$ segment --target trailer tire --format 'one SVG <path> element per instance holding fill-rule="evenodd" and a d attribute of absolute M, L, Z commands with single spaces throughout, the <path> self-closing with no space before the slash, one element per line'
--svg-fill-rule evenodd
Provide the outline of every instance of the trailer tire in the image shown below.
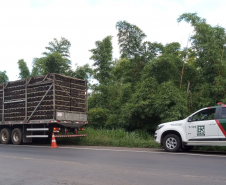
<path fill-rule="evenodd" d="M 15 145 L 19 145 L 23 143 L 23 133 L 22 129 L 19 128 L 15 128 L 12 132 L 11 137 L 12 143 Z"/>
<path fill-rule="evenodd" d="M 11 143 L 11 134 L 12 130 L 9 128 L 5 128 L 1 130 L 0 135 L 0 142 L 3 144 L 7 144 Z"/>

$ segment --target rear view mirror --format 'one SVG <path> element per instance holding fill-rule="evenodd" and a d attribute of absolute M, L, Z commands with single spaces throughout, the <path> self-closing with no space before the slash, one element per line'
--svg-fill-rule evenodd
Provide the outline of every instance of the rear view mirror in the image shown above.
<path fill-rule="evenodd" d="M 188 122 L 192 122 L 192 117 L 189 117 L 188 120 Z"/>

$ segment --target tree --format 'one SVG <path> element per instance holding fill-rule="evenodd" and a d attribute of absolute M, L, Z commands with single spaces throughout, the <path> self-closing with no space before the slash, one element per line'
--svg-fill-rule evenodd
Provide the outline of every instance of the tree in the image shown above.
<path fill-rule="evenodd" d="M 70 52 L 69 50 L 71 46 L 70 40 L 69 42 L 66 38 L 62 37 L 61 36 L 61 40 L 57 40 L 55 37 L 53 41 L 49 42 L 49 46 L 48 47 L 44 47 L 49 51 L 47 52 L 43 52 L 43 55 L 48 56 L 49 54 L 56 53 L 56 52 L 62 55 L 63 58 L 69 61 L 71 60 L 69 60 L 70 56 Z"/>
<path fill-rule="evenodd" d="M 155 43 L 147 42 L 149 41 L 144 42 L 144 38 L 146 37 L 146 34 L 138 27 L 125 21 L 121 21 L 117 22 L 116 27 L 118 30 L 118 43 L 120 48 L 121 58 L 122 59 L 124 58 L 129 59 L 129 63 L 127 63 L 127 71 L 130 71 L 130 73 L 127 73 L 127 76 L 122 78 L 130 80 L 126 82 L 131 82 L 133 87 L 137 82 L 138 82 L 141 76 L 142 71 L 146 64 L 155 58 L 159 55 L 161 55 L 163 49 L 163 45 L 159 43 L 153 42 Z M 120 64 L 124 64 L 126 63 L 122 63 Z"/>
<path fill-rule="evenodd" d="M 0 83 L 4 83 L 8 82 L 8 79 L 9 81 L 7 74 L 6 76 L 6 71 L 0 71 Z"/>
<path fill-rule="evenodd" d="M 38 58 L 34 59 L 33 64 L 32 76 L 33 75 L 35 76 L 40 75 L 44 75 L 50 73 L 56 73 L 63 74 L 67 74 L 67 73 L 70 68 L 70 62 L 64 58 L 63 58 L 61 54 L 57 53 L 52 53 L 47 56 L 42 58 Z"/>
<path fill-rule="evenodd" d="M 118 41 L 120 49 L 121 57 L 122 58 L 126 58 L 130 59 L 133 58 L 138 55 L 142 55 L 142 50 L 141 48 L 143 40 L 146 36 L 144 32 L 139 28 L 135 25 L 133 25 L 125 21 L 119 21 L 118 23 L 117 21 L 116 27 L 118 30 Z"/>
<path fill-rule="evenodd" d="M 45 59 L 44 57 L 45 65 L 44 72 L 45 74 L 50 73 L 54 73 L 65 74 L 70 67 L 70 62 L 62 57 L 62 55 L 58 53 L 51 53 L 53 54 L 49 54 Z"/>
<path fill-rule="evenodd" d="M 22 59 L 18 61 L 19 71 L 20 69 L 19 77 L 22 79 L 29 78 L 30 76 L 30 72 L 25 61 Z"/>
<path fill-rule="evenodd" d="M 219 26 L 212 26 L 206 23 L 206 20 L 200 17 L 195 13 L 185 13 L 178 18 L 178 22 L 184 21 L 192 25 L 195 31 L 190 40 L 192 45 L 190 49 L 192 50 L 192 65 L 196 68 L 197 72 L 196 84 L 190 87 L 192 94 L 193 105 L 194 109 L 198 109 L 206 106 L 213 105 L 220 101 L 226 100 L 225 92 L 226 78 L 226 70 L 225 61 L 226 63 L 225 53 L 223 52 L 223 48 L 226 42 L 226 36 L 225 29 Z"/>
<path fill-rule="evenodd" d="M 42 60 L 44 60 L 42 58 L 38 59 L 40 58 L 34 58 L 32 64 L 32 69 L 31 76 L 38 76 L 43 74 L 44 73 L 43 69 L 44 71 L 44 65 Z"/>
<path fill-rule="evenodd" d="M 179 43 L 178 42 L 175 42 L 167 44 L 163 47 L 162 48 L 163 51 L 161 52 L 166 55 L 171 55 L 178 56 L 178 54 L 180 50 L 181 47 Z"/>
<path fill-rule="evenodd" d="M 118 30 L 118 43 L 120 48 L 121 58 L 126 58 L 131 59 L 138 58 L 144 61 L 145 62 L 149 61 L 155 57 L 157 56 L 157 54 L 161 53 L 162 48 L 162 44 L 147 42 L 149 41 L 144 42 L 142 41 L 146 38 L 146 34 L 138 27 L 125 21 L 121 21 L 117 22 L 116 27 Z"/>
<path fill-rule="evenodd" d="M 173 82 L 171 81 L 164 82 L 160 84 L 152 77 L 145 77 L 144 75 L 141 81 L 136 87 L 136 92 L 134 92 L 132 96 L 126 104 L 125 103 L 121 110 L 122 114 L 125 118 L 129 124 L 126 126 L 131 130 L 138 129 L 155 130 L 157 124 L 164 122 L 176 120 L 181 119 L 187 116 L 188 112 L 186 93 L 175 86 Z"/>
<path fill-rule="evenodd" d="M 108 36 L 101 41 L 96 41 L 95 46 L 96 44 L 96 48 L 89 51 L 92 53 L 92 56 L 89 58 L 95 61 L 93 65 L 97 68 L 94 69 L 95 74 L 95 78 L 101 83 L 106 84 L 110 79 L 110 73 L 112 65 L 112 49 L 113 51 L 112 42 L 112 36 Z"/>
<path fill-rule="evenodd" d="M 143 60 L 145 64 L 155 58 L 163 52 L 163 48 L 164 48 L 162 44 L 160 43 L 155 43 L 157 42 L 152 43 L 147 41 L 148 42 L 144 42 L 141 47 L 142 54 L 140 55 L 141 59 L 142 60 Z"/>
<path fill-rule="evenodd" d="M 77 66 L 75 70 L 74 71 L 71 69 L 69 69 L 66 75 L 69 76 L 81 79 L 86 80 L 88 81 L 92 76 L 93 75 L 93 71 L 91 67 L 90 68 L 89 64 L 85 64 L 84 66 L 79 66 L 76 64 Z"/>
<path fill-rule="evenodd" d="M 191 36 L 191 40 L 192 48 L 195 51 L 196 55 L 195 65 L 196 67 L 201 69 L 202 76 L 206 77 L 202 79 L 206 82 L 214 82 L 215 77 L 226 73 L 225 72 L 221 70 L 225 68 L 223 67 L 222 69 L 222 59 L 223 55 L 222 52 L 224 44 L 226 44 L 226 38 L 225 29 L 219 26 L 212 27 L 212 26 L 206 23 L 206 20 L 201 18 L 197 16 L 197 13 L 186 13 L 182 15 L 178 18 L 178 22 L 184 21 L 189 23 L 193 26 L 195 30 L 194 35 Z"/>

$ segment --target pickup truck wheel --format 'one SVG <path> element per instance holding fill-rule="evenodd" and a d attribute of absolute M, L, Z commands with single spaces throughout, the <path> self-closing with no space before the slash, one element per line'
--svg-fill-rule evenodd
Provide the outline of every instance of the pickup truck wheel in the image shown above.
<path fill-rule="evenodd" d="M 11 134 L 11 131 L 12 133 L 11 129 L 7 128 L 5 128 L 1 130 L 0 137 L 0 142 L 3 144 L 7 144 L 11 143 L 11 136 L 10 138 Z"/>
<path fill-rule="evenodd" d="M 194 146 L 184 146 L 185 147 L 181 149 L 183 150 L 181 151 L 188 152 L 194 148 Z"/>
<path fill-rule="evenodd" d="M 174 134 L 169 134 L 165 136 L 163 140 L 163 145 L 164 149 L 168 152 L 176 152 L 180 150 L 181 146 L 181 141 L 180 137 Z"/>
<path fill-rule="evenodd" d="M 22 144 L 23 140 L 23 133 L 22 129 L 18 128 L 15 128 L 12 132 L 11 137 L 13 144 L 18 145 Z"/>

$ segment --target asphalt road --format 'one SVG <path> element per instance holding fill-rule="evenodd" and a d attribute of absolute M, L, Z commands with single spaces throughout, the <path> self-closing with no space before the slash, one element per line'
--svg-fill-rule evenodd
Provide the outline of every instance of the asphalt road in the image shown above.
<path fill-rule="evenodd" d="M 142 149 L 113 148 L 99 147 L 60 147 L 55 149 L 51 149 L 46 146 L 26 146 L 0 145 L 0 185 L 43 185 L 57 185 L 61 184 L 66 185 L 120 185 L 127 184 L 132 185 L 136 184 L 143 185 L 199 185 L 203 184 L 208 185 L 226 185 L 226 154 L 196 153 L 167 153 L 162 150 Z"/>

